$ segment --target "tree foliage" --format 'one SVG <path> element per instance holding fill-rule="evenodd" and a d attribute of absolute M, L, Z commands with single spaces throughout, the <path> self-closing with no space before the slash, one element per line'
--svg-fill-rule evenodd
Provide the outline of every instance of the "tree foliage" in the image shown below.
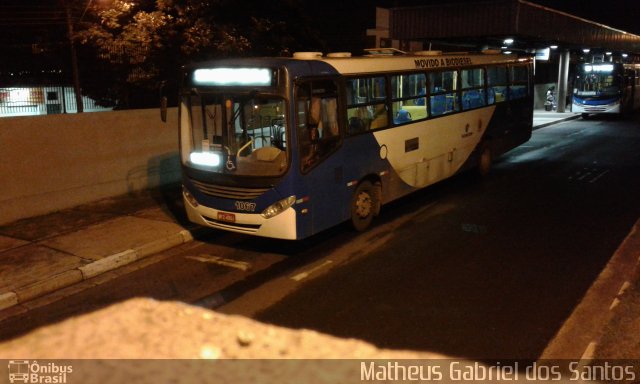
<path fill-rule="evenodd" d="M 114 0 L 107 5 L 103 4 L 104 0 L 93 0 L 76 29 L 74 37 L 82 53 L 83 91 L 104 105 L 123 107 L 143 107 L 155 105 L 160 88 L 164 85 L 170 93 L 176 90 L 180 67 L 190 62 L 218 57 L 266 55 L 275 56 L 288 55 L 292 50 L 318 48 L 322 45 L 296 0 L 282 1 L 276 5 L 258 0 L 243 1 L 219 0 Z"/>

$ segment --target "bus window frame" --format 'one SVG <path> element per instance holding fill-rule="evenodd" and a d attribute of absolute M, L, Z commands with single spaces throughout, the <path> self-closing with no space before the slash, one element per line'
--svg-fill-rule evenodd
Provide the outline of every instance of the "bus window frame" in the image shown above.
<path fill-rule="evenodd" d="M 506 102 L 525 99 L 531 96 L 532 89 L 530 69 L 528 63 L 509 63 L 502 63 L 443 68 L 431 70 L 392 72 L 374 74 L 350 75 L 344 76 L 344 113 L 346 117 L 344 135 L 348 137 L 364 133 L 369 133 L 381 130 L 390 129 L 411 123 L 434 119 Z M 393 114 L 393 106 L 395 102 L 417 99 L 419 95 L 393 98 L 392 77 L 418 75 L 424 75 L 425 85 L 425 97 L 426 117 L 396 124 Z M 372 129 L 367 128 L 354 132 L 350 131 L 348 111 L 355 108 L 368 107 L 384 104 L 386 110 L 387 126 Z M 382 78 L 385 84 L 385 98 L 354 104 L 349 104 L 346 86 L 349 80 L 360 80 Z M 454 85 L 456 89 L 433 92 L 432 76 L 446 72 L 455 74 Z M 454 96 L 453 109 L 438 114 L 434 114 L 432 101 L 434 96 Z M 463 87 L 462 74 L 466 70 L 482 70 L 482 86 Z M 484 98 L 483 104 L 472 108 L 464 108 L 463 101 L 464 91 L 478 90 Z M 504 96 L 499 101 L 494 95 L 492 103 L 489 96 L 491 91 L 495 87 L 500 87 L 504 89 Z M 493 83 L 489 80 L 489 71 L 492 68 L 503 73 L 498 77 L 497 82 Z M 524 68 L 524 78 L 515 79 L 514 68 Z M 524 91 L 517 98 L 513 98 L 515 87 L 523 87 Z"/>
<path fill-rule="evenodd" d="M 493 103 L 489 103 L 489 99 L 487 99 L 487 105 L 492 105 L 505 102 L 509 100 L 509 66 L 505 63 L 499 63 L 501 64 L 489 65 L 485 66 L 486 84 L 487 94 L 491 88 L 493 94 Z M 499 78 L 496 83 L 491 83 L 488 70 L 492 68 L 503 72 L 504 77 L 504 81 L 502 83 Z M 495 90 L 496 87 L 504 87 L 504 93 L 502 99 L 498 100 Z"/>
<path fill-rule="evenodd" d="M 393 127 L 392 118 L 390 111 L 390 97 L 389 93 L 390 85 L 390 79 L 389 74 L 380 73 L 378 74 L 366 74 L 358 76 L 345 76 L 343 88 L 344 90 L 344 99 L 346 122 L 347 129 L 345 130 L 346 136 L 352 136 L 364 133 L 368 133 L 386 129 Z M 366 102 L 357 102 L 351 105 L 351 101 L 356 99 L 352 96 L 347 98 L 347 84 L 351 81 L 370 80 L 373 79 L 382 79 L 384 84 L 384 96 L 381 98 L 370 97 L 368 94 Z M 349 111 L 352 109 L 357 110 L 356 114 L 363 110 L 367 113 L 370 106 L 373 112 L 370 119 L 365 123 L 360 116 L 353 116 L 349 117 Z M 355 118 L 359 120 L 366 125 L 354 131 L 351 128 L 351 120 Z M 386 118 L 386 125 L 378 127 L 371 128 L 372 123 L 382 116 Z M 376 107 L 381 105 L 384 109 L 384 113 L 374 114 L 378 110 Z"/>
<path fill-rule="evenodd" d="M 461 107 L 460 111 L 466 111 L 475 109 L 485 107 L 489 104 L 487 98 L 488 91 L 487 82 L 487 72 L 485 66 L 475 66 L 471 67 L 462 67 L 459 69 L 460 73 L 460 93 Z M 481 77 L 482 84 L 478 86 L 479 85 L 473 85 L 465 87 L 463 83 L 463 75 L 464 71 L 474 71 L 479 69 L 481 72 Z M 464 99 L 465 93 L 470 91 L 479 91 L 481 96 L 482 101 L 481 105 L 465 108 Z"/>
<path fill-rule="evenodd" d="M 530 80 L 529 67 L 525 64 L 510 64 L 508 67 L 508 74 L 509 86 L 508 99 L 509 101 L 516 100 L 525 99 L 530 96 L 531 89 Z M 525 80 L 515 80 L 515 68 L 524 68 L 526 73 Z M 513 97 L 515 86 L 519 87 L 524 86 L 525 92 L 521 96 L 517 97 Z"/>
<path fill-rule="evenodd" d="M 427 81 L 428 87 L 427 91 L 429 108 L 428 112 L 430 119 L 462 112 L 461 103 L 461 77 L 460 70 L 465 67 L 454 67 L 437 70 L 427 72 Z M 447 72 L 454 73 L 455 79 L 453 83 L 456 89 L 448 90 L 445 89 L 441 91 L 434 92 L 435 87 L 432 81 L 432 75 L 441 74 Z M 441 113 L 434 113 L 433 108 L 433 96 L 445 96 L 445 110 Z M 446 99 L 447 95 L 455 95 L 452 102 L 453 108 L 452 110 L 447 110 L 448 101 Z"/>
<path fill-rule="evenodd" d="M 422 121 L 426 120 L 432 117 L 430 113 L 429 102 L 429 88 L 428 73 L 424 71 L 413 71 L 409 72 L 403 72 L 391 73 L 387 75 L 389 84 L 387 89 L 391 90 L 387 92 L 390 106 L 388 108 L 391 113 L 391 121 L 392 123 L 389 128 L 410 123 Z M 408 96 L 403 96 L 397 95 L 394 98 L 393 77 L 397 78 L 407 76 L 416 76 L 414 75 L 420 76 L 421 75 L 424 82 L 424 94 L 420 94 L 420 89 L 417 94 L 412 94 Z M 394 104 L 398 102 L 404 102 L 414 100 L 418 100 L 420 99 L 424 99 L 424 104 L 413 104 L 417 107 L 424 107 L 425 111 L 425 117 L 419 118 L 410 117 L 412 118 L 407 121 L 397 122 L 394 113 Z"/>

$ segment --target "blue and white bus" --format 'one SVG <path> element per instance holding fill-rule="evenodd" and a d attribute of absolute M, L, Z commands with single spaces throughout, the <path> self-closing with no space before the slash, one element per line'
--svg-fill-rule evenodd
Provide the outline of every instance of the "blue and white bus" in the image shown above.
<path fill-rule="evenodd" d="M 579 65 L 575 76 L 572 103 L 572 112 L 581 114 L 583 118 L 588 118 L 589 114 L 616 114 L 620 115 L 634 111 L 640 107 L 640 64 L 627 64 L 607 62 L 599 62 L 597 63 L 585 63 Z"/>
<path fill-rule="evenodd" d="M 189 219 L 203 226 L 247 234 L 284 239 L 302 239 L 350 219 L 357 231 L 366 229 L 383 204 L 473 167 L 487 173 L 493 158 L 529 140 L 532 130 L 533 110 L 531 58 L 497 54 L 446 54 L 429 51 L 412 54 L 353 57 L 345 53 L 323 55 L 314 52 L 298 53 L 292 58 L 250 58 L 209 61 L 185 68 L 179 106 L 180 154 L 183 173 L 183 195 Z"/>

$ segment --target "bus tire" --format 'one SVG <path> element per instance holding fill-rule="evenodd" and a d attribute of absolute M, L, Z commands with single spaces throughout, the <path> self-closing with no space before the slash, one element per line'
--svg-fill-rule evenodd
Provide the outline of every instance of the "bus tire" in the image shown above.
<path fill-rule="evenodd" d="M 351 204 L 351 221 L 354 228 L 358 231 L 364 231 L 369 227 L 378 208 L 379 204 L 377 200 L 379 195 L 371 182 L 366 180 L 359 183 L 352 197 Z"/>
<path fill-rule="evenodd" d="M 482 145 L 480 154 L 477 167 L 477 171 L 480 176 L 486 176 L 490 171 L 492 164 L 493 158 L 491 149 L 489 145 L 485 144 Z"/>

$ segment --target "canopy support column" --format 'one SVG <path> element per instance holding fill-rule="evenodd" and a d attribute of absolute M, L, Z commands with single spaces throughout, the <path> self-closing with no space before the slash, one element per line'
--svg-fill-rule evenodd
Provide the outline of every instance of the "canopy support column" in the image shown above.
<path fill-rule="evenodd" d="M 569 68 L 570 54 L 569 50 L 564 50 L 560 55 L 558 79 L 556 98 L 557 107 L 556 112 L 565 112 L 568 88 L 568 80 Z"/>

